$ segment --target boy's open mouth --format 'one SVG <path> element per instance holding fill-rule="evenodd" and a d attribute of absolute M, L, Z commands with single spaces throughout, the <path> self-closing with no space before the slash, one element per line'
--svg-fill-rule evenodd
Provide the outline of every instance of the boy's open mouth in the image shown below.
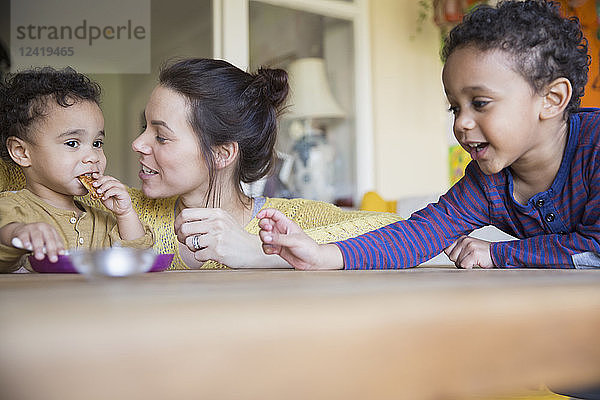
<path fill-rule="evenodd" d="M 489 144 L 485 143 L 472 143 L 468 145 L 470 149 L 471 150 L 475 150 L 473 151 L 478 152 L 484 149 Z"/>
<path fill-rule="evenodd" d="M 473 160 L 477 160 L 481 158 L 484 154 L 484 150 L 488 147 L 488 143 L 482 142 L 478 142 L 476 143 L 469 143 L 466 145 L 466 149 L 469 153 L 471 157 Z"/>

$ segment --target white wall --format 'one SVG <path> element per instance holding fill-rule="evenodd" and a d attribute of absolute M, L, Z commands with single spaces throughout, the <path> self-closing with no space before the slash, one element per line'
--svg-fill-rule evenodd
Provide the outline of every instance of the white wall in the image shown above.
<path fill-rule="evenodd" d="M 447 108 L 441 82 L 441 62 L 439 57 L 440 41 L 438 30 L 430 20 L 426 21 L 421 32 L 416 32 L 418 5 L 417 0 L 372 0 L 370 14 L 373 87 L 373 116 L 374 124 L 376 189 L 386 200 L 446 191 L 448 187 L 447 155 L 448 151 L 448 123 Z"/>

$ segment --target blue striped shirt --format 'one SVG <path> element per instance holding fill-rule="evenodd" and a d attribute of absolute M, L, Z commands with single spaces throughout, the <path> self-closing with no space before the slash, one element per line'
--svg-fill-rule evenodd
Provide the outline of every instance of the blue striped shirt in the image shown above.
<path fill-rule="evenodd" d="M 491 243 L 491 258 L 496 267 L 568 268 L 600 266 L 600 152 L 600 110 L 583 108 L 569 117 L 569 134 L 561 166 L 550 188 L 533 196 L 526 205 L 519 204 L 513 197 L 513 180 L 509 168 L 489 176 L 482 173 L 476 162 L 472 161 L 466 169 L 465 176 L 436 202 L 413 214 L 409 219 L 392 224 L 354 238 L 335 243 L 342 252 L 345 269 L 371 269 L 404 268 L 415 266 L 437 255 L 461 236 L 483 226 L 492 225 L 519 239 Z"/>

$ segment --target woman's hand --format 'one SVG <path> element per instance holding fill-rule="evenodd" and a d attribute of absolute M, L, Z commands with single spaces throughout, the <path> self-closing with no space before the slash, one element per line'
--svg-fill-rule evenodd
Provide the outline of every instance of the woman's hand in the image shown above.
<path fill-rule="evenodd" d="M 444 250 L 445 254 L 453 261 L 458 268 L 471 268 L 475 267 L 488 268 L 495 268 L 492 260 L 490 251 L 491 243 L 487 241 L 466 236 L 462 236 Z"/>
<path fill-rule="evenodd" d="M 261 229 L 259 236 L 263 243 L 263 249 L 266 254 L 278 254 L 296 269 L 308 270 L 329 269 L 343 269 L 343 260 L 341 252 L 337 246 L 332 244 L 319 245 L 312 239 L 293 221 L 288 218 L 281 212 L 275 209 L 263 209 L 256 215 L 260 220 L 259 225 Z"/>
<path fill-rule="evenodd" d="M 278 257 L 266 256 L 261 250 L 261 243 L 258 237 L 247 232 L 234 219 L 230 214 L 220 208 L 185 208 L 175 219 L 174 228 L 179 242 L 185 245 L 194 254 L 194 258 L 199 261 L 199 266 L 206 261 L 213 260 L 233 268 L 277 268 L 290 267 Z"/>

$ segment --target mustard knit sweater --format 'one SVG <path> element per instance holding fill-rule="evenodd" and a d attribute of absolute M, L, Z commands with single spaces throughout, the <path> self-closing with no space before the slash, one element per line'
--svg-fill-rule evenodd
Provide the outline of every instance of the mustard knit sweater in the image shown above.
<path fill-rule="evenodd" d="M 395 222 L 401 218 L 396 214 L 361 211 L 346 211 L 328 203 L 302 199 L 290 199 L 268 198 L 262 208 L 277 208 L 295 222 L 312 238 L 319 243 L 328 243 L 348 239 Z M 148 224 L 152 229 L 155 237 L 154 250 L 161 254 L 176 254 L 169 269 L 189 269 L 180 258 L 178 242 L 174 231 L 175 209 L 176 197 L 161 199 L 151 199 L 144 196 L 140 190 L 131 188 L 128 190 L 132 198 L 133 206 L 143 223 Z M 0 161 L 0 191 L 22 189 L 26 183 L 21 170 L 16 167 Z M 245 227 L 246 231 L 255 235 L 259 233 L 258 219 L 254 218 Z M 103 209 L 106 208 L 97 200 L 93 200 L 88 196 L 84 196 L 78 199 L 88 205 Z M 212 260 L 207 262 L 200 268 L 225 268 L 227 267 Z"/>

